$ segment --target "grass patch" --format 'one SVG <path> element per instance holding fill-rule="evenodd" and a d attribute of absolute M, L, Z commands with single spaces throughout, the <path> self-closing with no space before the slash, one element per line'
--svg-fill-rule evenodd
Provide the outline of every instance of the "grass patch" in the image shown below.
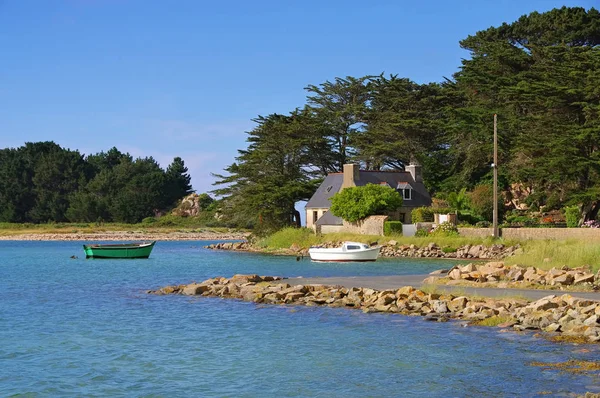
<path fill-rule="evenodd" d="M 496 315 L 482 320 L 473 321 L 471 324 L 475 326 L 494 327 L 496 327 L 501 324 L 506 323 L 513 320 L 513 318 L 505 316 L 500 316 Z"/>
<path fill-rule="evenodd" d="M 600 269 L 600 245 L 576 240 L 561 241 L 551 240 L 529 240 L 522 244 L 523 251 L 505 260 L 506 265 L 512 265 L 517 264 L 527 266 L 532 266 L 544 269 L 559 268 L 565 265 L 571 267 L 590 266 L 595 273 Z"/>
<path fill-rule="evenodd" d="M 260 248 L 277 250 L 280 249 L 286 249 L 295 244 L 299 247 L 305 249 L 311 246 L 331 242 L 353 241 L 365 243 L 371 243 L 376 242 L 380 244 L 384 244 L 390 241 L 396 241 L 398 245 L 414 245 L 418 247 L 424 247 L 432 243 L 444 248 L 446 252 L 455 252 L 457 248 L 467 245 L 480 245 L 490 246 L 496 243 L 501 243 L 507 245 L 513 245 L 518 242 L 512 241 L 493 240 L 492 238 L 479 238 L 455 236 L 449 237 L 442 236 L 436 237 L 406 237 L 401 235 L 393 234 L 389 236 L 365 235 L 346 233 L 334 233 L 322 235 L 315 235 L 312 229 L 304 228 L 285 228 L 273 234 L 258 241 L 257 244 Z"/>
<path fill-rule="evenodd" d="M 0 236 L 11 236 L 27 234 L 58 234 L 81 233 L 92 233 L 113 232 L 136 231 L 147 233 L 192 232 L 216 232 L 225 233 L 239 230 L 223 227 L 208 227 L 200 220 L 193 217 L 180 217 L 164 216 L 168 218 L 162 222 L 158 219 L 151 223 L 147 221 L 135 224 L 115 223 L 52 223 L 42 224 L 20 223 L 0 223 Z"/>

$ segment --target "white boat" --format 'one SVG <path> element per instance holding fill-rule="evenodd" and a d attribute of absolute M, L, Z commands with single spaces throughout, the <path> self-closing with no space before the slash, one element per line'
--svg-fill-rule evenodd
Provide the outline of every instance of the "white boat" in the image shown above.
<path fill-rule="evenodd" d="M 312 261 L 342 262 L 361 261 L 376 261 L 381 248 L 380 246 L 372 247 L 366 244 L 357 242 L 344 242 L 340 248 L 332 248 L 312 247 L 308 250 Z"/>

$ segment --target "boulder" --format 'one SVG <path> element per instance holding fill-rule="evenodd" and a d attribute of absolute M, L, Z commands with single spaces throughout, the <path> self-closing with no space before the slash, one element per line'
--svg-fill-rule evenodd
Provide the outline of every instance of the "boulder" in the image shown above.
<path fill-rule="evenodd" d="M 209 286 L 204 284 L 200 284 L 194 283 L 195 284 L 190 284 L 184 287 L 182 291 L 183 296 L 184 295 L 199 295 L 210 290 Z"/>

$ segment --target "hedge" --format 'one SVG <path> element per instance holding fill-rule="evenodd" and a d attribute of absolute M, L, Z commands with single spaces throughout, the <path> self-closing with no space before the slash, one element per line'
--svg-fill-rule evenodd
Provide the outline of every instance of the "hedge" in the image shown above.
<path fill-rule="evenodd" d="M 388 236 L 392 234 L 401 234 L 402 232 L 402 222 L 398 221 L 387 221 L 385 222 L 384 223 L 384 236 Z"/>

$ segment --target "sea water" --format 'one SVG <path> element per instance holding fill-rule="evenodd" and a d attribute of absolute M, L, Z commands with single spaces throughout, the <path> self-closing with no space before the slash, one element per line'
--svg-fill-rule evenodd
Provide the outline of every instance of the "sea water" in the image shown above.
<path fill-rule="evenodd" d="M 374 263 L 316 263 L 292 257 L 204 250 L 208 242 L 158 242 L 149 260 L 86 260 L 80 242 L 36 242 L 0 241 L 0 396 L 93 396 L 292 397 L 432 397 L 567 396 L 600 391 L 599 375 L 574 375 L 531 365 L 535 362 L 560 362 L 570 360 L 598 360 L 600 352 L 597 346 L 550 343 L 532 333 L 519 334 L 494 328 L 463 327 L 461 322 L 434 323 L 415 317 L 387 314 L 364 314 L 360 311 L 336 308 L 264 305 L 220 298 L 148 295 L 145 290 L 221 276 L 229 277 L 239 272 L 293 277 L 363 275 L 425 274 L 453 263 L 439 260 L 382 259 Z"/>

